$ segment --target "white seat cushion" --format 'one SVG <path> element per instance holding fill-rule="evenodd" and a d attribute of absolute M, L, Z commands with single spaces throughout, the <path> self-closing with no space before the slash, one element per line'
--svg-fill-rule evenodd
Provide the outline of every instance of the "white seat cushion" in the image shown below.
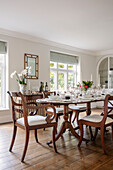
<path fill-rule="evenodd" d="M 96 115 L 88 115 L 90 116 L 85 116 L 85 117 L 78 119 L 81 120 L 85 120 L 90 122 L 94 122 L 98 123 L 102 121 L 103 117 L 104 116 Z M 107 118 L 105 124 L 112 123 L 113 121 L 113 119 L 112 119 L 108 117 Z"/>
<path fill-rule="evenodd" d="M 61 113 L 65 110 L 61 107 L 55 107 L 56 111 L 56 113 Z M 48 108 L 47 111 L 49 112 L 53 112 L 53 109 L 52 108 Z"/>
<path fill-rule="evenodd" d="M 69 106 L 69 109 L 76 110 L 85 110 L 87 108 L 84 106 L 72 105 L 74 106 Z"/>
<path fill-rule="evenodd" d="M 46 117 L 38 115 L 34 115 L 36 116 L 27 116 L 29 126 L 39 125 L 43 124 L 47 124 L 46 119 L 45 121 Z M 18 123 L 24 126 L 24 117 L 17 119 L 17 123 Z M 56 121 L 54 120 L 53 120 L 52 123 Z"/>

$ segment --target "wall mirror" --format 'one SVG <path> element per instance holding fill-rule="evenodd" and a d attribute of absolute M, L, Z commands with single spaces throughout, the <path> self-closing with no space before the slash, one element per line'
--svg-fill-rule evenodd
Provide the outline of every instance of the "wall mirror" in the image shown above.
<path fill-rule="evenodd" d="M 29 79 L 38 79 L 39 71 L 39 57 L 36 55 L 30 54 L 26 54 L 25 52 L 24 57 L 24 69 L 27 67 L 31 67 L 31 72 L 26 75 L 26 78 Z"/>

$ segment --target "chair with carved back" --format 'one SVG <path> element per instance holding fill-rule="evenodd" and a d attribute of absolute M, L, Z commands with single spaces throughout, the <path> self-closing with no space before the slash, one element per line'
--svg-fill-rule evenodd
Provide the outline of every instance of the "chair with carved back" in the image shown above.
<path fill-rule="evenodd" d="M 58 104 L 56 107 L 55 105 L 56 113 L 56 121 L 58 124 L 58 118 L 61 118 L 59 117 L 63 115 L 64 108 L 59 106 Z M 52 95 L 56 95 L 56 92 L 52 91 L 54 92 L 43 92 L 43 98 L 48 98 L 52 93 Z M 49 109 L 45 109 L 45 116 L 50 114 L 51 115 L 53 111 L 50 107 Z M 70 118 L 70 122 L 71 120 L 71 118 L 72 112 L 73 111 L 69 110 Z"/>
<path fill-rule="evenodd" d="M 23 95 L 19 92 L 20 93 L 13 92 L 9 92 L 8 90 L 8 93 L 10 96 L 12 104 L 12 110 L 13 126 L 14 126 L 12 139 L 11 144 L 9 150 L 11 152 L 13 147 L 16 135 L 17 129 L 17 127 L 22 128 L 24 130 L 25 130 L 26 135 L 25 139 L 25 143 L 24 150 L 22 155 L 21 162 L 23 162 L 25 157 L 28 145 L 29 140 L 29 136 L 30 130 L 34 130 L 35 134 L 35 138 L 37 143 L 38 143 L 37 130 L 37 129 L 41 129 L 51 127 L 53 127 L 52 136 L 52 140 L 55 152 L 57 152 L 56 146 L 55 143 L 55 137 L 57 125 L 56 120 L 55 122 L 56 112 L 55 107 L 51 105 L 44 105 L 36 106 L 37 105 L 33 102 L 26 103 L 26 102 Z M 36 111 L 43 108 L 48 108 L 48 107 L 53 109 L 53 113 L 51 117 L 46 116 L 46 117 L 40 115 L 32 114 L 29 116 L 27 113 L 27 109 L 35 109 Z M 21 97 L 22 101 L 22 104 L 19 104 L 14 101 L 14 97 L 16 96 Z M 23 114 L 23 117 L 17 119 L 16 116 L 16 112 Z M 22 109 L 21 109 L 17 107 L 22 107 Z M 35 105 L 34 107 L 33 105 L 34 103 Z"/>
<path fill-rule="evenodd" d="M 113 111 L 113 103 L 111 101 L 113 100 L 113 96 L 107 95 L 106 95 L 104 103 L 104 112 L 103 116 L 98 114 L 94 115 L 92 115 L 86 116 L 82 118 L 78 121 L 80 129 L 80 134 L 81 132 L 80 138 L 80 142 L 79 140 L 78 146 L 80 146 L 83 139 L 83 125 L 87 125 L 95 128 L 95 133 L 93 137 L 93 140 L 95 140 L 98 132 L 98 129 L 100 129 L 101 141 L 102 147 L 104 151 L 105 155 L 106 153 L 106 151 L 104 143 L 104 135 L 106 127 L 111 126 L 112 130 L 112 140 L 113 138 L 113 119 L 109 117 L 108 118 L 108 114 L 112 111 Z"/>
<path fill-rule="evenodd" d="M 72 121 L 73 124 L 76 119 L 77 126 L 78 124 L 79 116 L 79 115 L 81 112 L 85 112 L 86 110 L 86 106 L 80 105 L 69 105 L 69 107 L 68 108 L 73 111 L 74 117 Z M 74 129 L 78 129 L 80 127 L 78 126 L 77 127 Z"/>

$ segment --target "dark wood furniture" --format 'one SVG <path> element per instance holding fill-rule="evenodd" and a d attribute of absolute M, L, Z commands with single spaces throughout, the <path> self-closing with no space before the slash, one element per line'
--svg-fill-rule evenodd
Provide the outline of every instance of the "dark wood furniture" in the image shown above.
<path fill-rule="evenodd" d="M 76 132 L 71 124 L 71 123 L 68 118 L 68 112 L 69 114 L 68 110 L 68 106 L 71 104 L 85 104 L 85 103 L 87 104 L 86 111 L 87 115 L 90 115 L 91 113 L 91 106 L 90 108 L 91 102 L 95 102 L 104 101 L 104 99 L 98 99 L 88 100 L 88 99 L 84 101 L 77 101 L 79 102 L 73 101 L 56 101 L 58 102 L 54 101 L 46 101 L 48 100 L 44 101 L 43 99 L 41 100 L 42 99 L 36 101 L 39 103 L 44 104 L 50 104 L 55 106 L 62 105 L 64 106 L 64 110 L 63 114 L 64 114 L 63 118 L 64 120 L 61 125 L 59 132 L 55 135 L 55 141 L 56 141 L 62 136 L 63 132 L 65 132 L 66 129 L 70 129 L 71 133 L 77 138 L 79 139 L 80 137 Z M 89 140 L 87 140 L 83 138 L 83 140 L 87 142 Z M 48 142 L 48 144 L 52 143 L 50 142 L 52 141 Z"/>
<path fill-rule="evenodd" d="M 47 98 L 51 95 L 54 95 L 55 97 L 56 93 L 55 91 L 49 91 L 47 92 L 43 92 L 43 98 Z"/>
<path fill-rule="evenodd" d="M 56 116 L 57 114 L 56 119 L 57 124 L 58 122 L 58 118 L 60 118 L 60 116 L 64 115 L 63 111 L 64 113 L 64 108 L 62 107 L 59 106 L 61 105 L 58 105 L 55 107 L 56 111 Z M 52 91 L 54 92 L 43 92 L 43 98 L 48 98 L 52 93 L 55 97 L 56 93 L 56 92 Z M 49 109 L 45 109 L 45 116 L 46 116 L 50 114 L 54 114 L 52 113 L 53 111 L 50 107 Z M 72 111 L 71 110 L 68 110 L 68 114 L 70 114 L 70 121 L 71 123 Z"/>
<path fill-rule="evenodd" d="M 49 105 L 37 106 L 30 106 L 34 104 L 34 102 L 29 102 L 27 103 L 24 96 L 20 93 L 12 92 L 8 92 L 8 93 L 10 96 L 12 104 L 12 115 L 14 127 L 13 131 L 13 135 L 11 144 L 9 150 L 11 152 L 13 147 L 16 135 L 17 129 L 18 126 L 24 130 L 25 130 L 26 136 L 25 140 L 25 144 L 23 154 L 21 160 L 21 162 L 23 162 L 25 157 L 28 145 L 29 140 L 29 136 L 30 130 L 34 130 L 35 134 L 35 138 L 37 143 L 38 143 L 37 130 L 38 129 L 44 128 L 53 127 L 52 138 L 52 140 L 55 152 L 57 152 L 56 146 L 55 143 L 55 136 L 56 132 L 57 124 L 55 120 L 56 115 L 56 111 L 54 107 L 54 106 Z M 46 117 L 38 115 L 28 116 L 27 112 L 25 111 L 28 109 L 34 109 L 38 110 L 42 108 L 48 108 L 48 107 L 52 108 L 54 110 L 52 116 L 50 117 Z M 22 104 L 19 104 L 14 101 L 14 96 L 21 97 L 22 100 Z M 16 119 L 16 113 L 14 112 L 18 112 L 24 115 L 23 116 L 22 118 Z M 22 106 L 22 109 L 19 109 L 20 106 Z"/>
<path fill-rule="evenodd" d="M 23 95 L 26 103 L 27 102 L 36 102 L 36 99 L 42 99 L 43 97 L 43 93 L 39 92 L 35 92 L 35 94 L 33 93 L 29 93 L 31 94 L 25 93 Z M 19 96 L 15 96 L 16 98 L 16 102 L 20 104 L 22 104 L 21 98 Z M 40 109 L 39 111 L 38 109 L 38 114 L 40 115 L 44 115 L 44 109 Z M 26 109 L 26 110 L 29 115 L 30 112 L 34 112 L 34 110 L 32 109 Z M 18 116 L 21 117 L 21 115 Z M 14 92 L 13 93 L 14 95 Z"/>
<path fill-rule="evenodd" d="M 23 94 L 24 98 L 26 102 L 31 101 L 31 100 L 36 101 L 36 99 L 42 99 L 43 97 L 43 93 L 38 92 L 37 91 L 35 95 L 34 93 L 28 94 Z"/>
<path fill-rule="evenodd" d="M 101 115 L 89 115 L 84 117 L 79 120 L 79 125 L 81 134 L 80 136 L 80 140 L 78 146 L 80 146 L 83 139 L 83 125 L 87 125 L 93 127 L 95 127 L 95 133 L 93 139 L 94 141 L 96 137 L 98 132 L 98 129 L 100 129 L 101 137 L 101 141 L 104 152 L 106 155 L 106 152 L 104 142 L 104 136 L 105 128 L 109 126 L 111 126 L 112 128 L 112 137 L 113 139 L 113 119 L 112 119 L 108 117 L 107 118 L 109 111 L 110 113 L 113 109 L 113 103 L 110 102 L 110 100 L 113 100 L 113 96 L 107 95 L 106 95 L 104 103 L 104 112 L 103 116 Z M 110 104 L 111 106 L 108 105 Z"/>
<path fill-rule="evenodd" d="M 86 111 L 86 107 L 85 106 L 73 105 L 74 106 L 69 106 L 69 109 L 73 111 L 75 113 L 74 116 L 72 123 L 74 123 L 74 122 L 76 118 L 77 124 L 78 125 L 78 124 L 79 116 L 80 113 Z M 74 129 L 78 129 L 80 127 L 78 126 L 76 128 Z"/>

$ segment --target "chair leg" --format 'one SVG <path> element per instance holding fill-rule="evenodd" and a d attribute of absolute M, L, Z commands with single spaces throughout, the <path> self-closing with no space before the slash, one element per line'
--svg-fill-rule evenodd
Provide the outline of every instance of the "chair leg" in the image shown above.
<path fill-rule="evenodd" d="M 95 128 L 95 131 L 94 136 L 92 140 L 95 141 L 96 137 L 98 133 L 98 128 Z"/>
<path fill-rule="evenodd" d="M 89 126 L 89 129 L 91 137 L 91 141 L 93 141 L 94 138 L 91 126 Z"/>
<path fill-rule="evenodd" d="M 73 124 L 76 118 L 76 113 L 75 111 L 74 120 L 73 118 L 72 122 Z"/>
<path fill-rule="evenodd" d="M 69 121 L 71 124 L 72 113 L 70 113 Z"/>
<path fill-rule="evenodd" d="M 78 145 L 79 148 L 81 144 L 83 139 L 83 124 L 79 123 L 80 132 L 81 136 L 80 134 L 80 139 Z"/>
<path fill-rule="evenodd" d="M 37 131 L 37 129 L 35 129 L 34 133 L 35 131 L 35 137 L 37 144 L 38 142 Z"/>
<path fill-rule="evenodd" d="M 45 113 L 45 118 L 47 115 L 46 110 L 44 111 Z M 42 129 L 45 131 L 45 128 Z"/>
<path fill-rule="evenodd" d="M 11 153 L 15 140 L 17 130 L 17 126 L 14 125 L 13 134 L 11 144 L 9 150 Z"/>
<path fill-rule="evenodd" d="M 79 113 L 81 112 L 77 111 L 76 112 L 77 125 L 79 124 Z"/>
<path fill-rule="evenodd" d="M 58 122 L 58 118 L 60 117 L 57 113 L 56 120 L 57 124 L 56 128 L 56 132 L 57 134 L 57 130 Z"/>
<path fill-rule="evenodd" d="M 25 157 L 28 145 L 29 139 L 29 130 L 26 130 L 26 134 L 25 143 L 23 154 L 21 160 L 21 162 L 23 162 Z"/>
<path fill-rule="evenodd" d="M 112 141 L 113 139 L 113 125 L 111 126 L 112 128 Z"/>
<path fill-rule="evenodd" d="M 53 129 L 52 140 L 55 153 L 56 152 L 57 152 L 55 141 L 55 136 L 57 132 L 57 126 L 54 126 Z"/>
<path fill-rule="evenodd" d="M 104 140 L 104 129 L 103 126 L 100 130 L 101 136 L 101 141 L 102 147 L 104 151 L 105 154 L 107 154 L 105 149 Z"/>

